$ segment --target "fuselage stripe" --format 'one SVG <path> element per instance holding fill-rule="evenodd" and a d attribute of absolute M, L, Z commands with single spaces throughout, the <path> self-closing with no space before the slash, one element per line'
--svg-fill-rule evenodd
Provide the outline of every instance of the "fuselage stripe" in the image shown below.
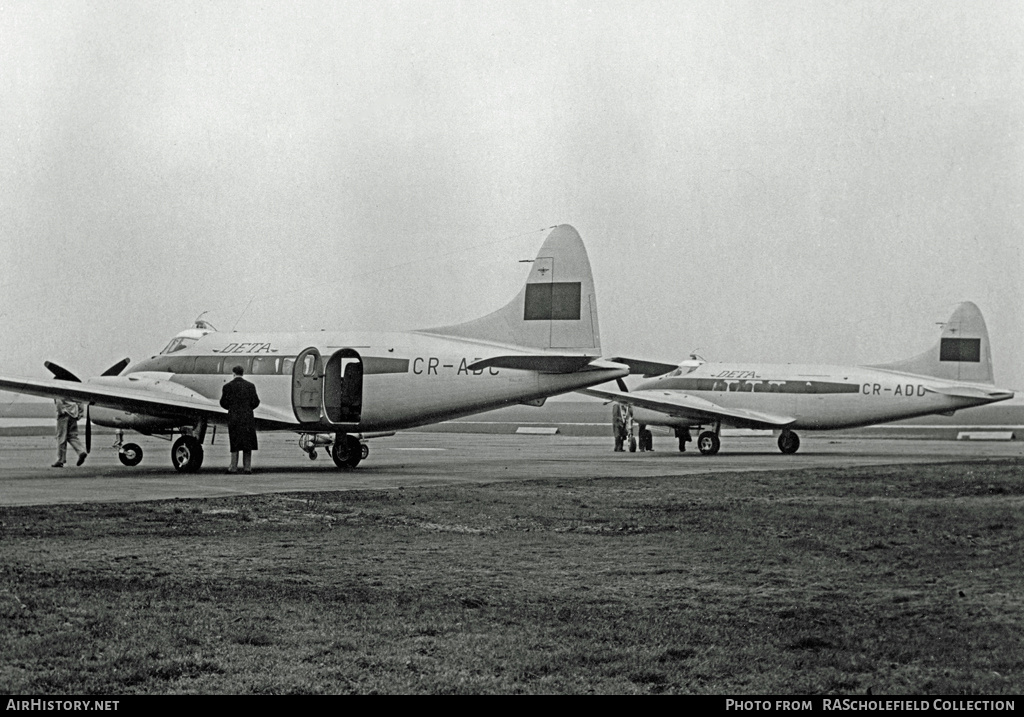
<path fill-rule="evenodd" d="M 831 394 L 860 393 L 861 384 L 793 379 L 785 380 L 757 379 L 701 378 L 670 378 L 660 380 L 655 384 L 644 387 L 695 392 L 700 391 L 801 394 Z"/>
<path fill-rule="evenodd" d="M 132 372 L 152 371 L 177 374 L 200 375 L 231 374 L 234 366 L 241 366 L 247 375 L 291 375 L 296 356 L 239 355 L 227 357 L 216 355 L 160 355 L 146 359 L 131 367 Z M 410 361 L 406 359 L 367 356 L 362 358 L 364 374 L 385 374 L 408 373 Z"/>

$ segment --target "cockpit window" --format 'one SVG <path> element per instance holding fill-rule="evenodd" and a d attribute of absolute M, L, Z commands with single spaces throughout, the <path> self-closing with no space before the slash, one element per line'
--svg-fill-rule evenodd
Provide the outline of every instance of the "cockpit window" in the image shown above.
<path fill-rule="evenodd" d="M 692 372 L 698 368 L 699 364 L 684 364 L 671 371 L 662 378 L 669 378 L 676 377 L 688 374 Z"/>
<path fill-rule="evenodd" d="M 170 354 L 188 348 L 198 340 L 197 338 L 181 337 L 175 337 L 161 352 L 161 354 Z"/>

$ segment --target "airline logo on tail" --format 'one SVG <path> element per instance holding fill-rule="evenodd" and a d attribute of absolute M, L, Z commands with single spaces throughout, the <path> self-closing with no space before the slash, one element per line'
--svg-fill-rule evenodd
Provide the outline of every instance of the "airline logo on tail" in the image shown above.
<path fill-rule="evenodd" d="M 581 319 L 581 300 L 582 290 L 580 282 L 553 282 L 549 283 L 527 283 L 524 308 L 524 321 L 570 320 L 577 321 Z"/>
<path fill-rule="evenodd" d="M 942 338 L 940 346 L 940 362 L 964 362 L 981 363 L 981 338 Z"/>

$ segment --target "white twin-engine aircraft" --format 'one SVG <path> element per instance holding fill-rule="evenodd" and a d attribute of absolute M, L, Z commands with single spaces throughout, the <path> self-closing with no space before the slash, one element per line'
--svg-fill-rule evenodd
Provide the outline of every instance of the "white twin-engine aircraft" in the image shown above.
<path fill-rule="evenodd" d="M 579 392 L 632 406 L 634 423 L 676 427 L 677 437 L 684 429 L 698 429 L 697 448 L 704 454 L 716 454 L 720 447 L 719 431 L 723 424 L 739 428 L 770 429 L 778 432 L 778 446 L 782 453 L 795 453 L 801 444 L 794 429 L 822 430 L 863 426 L 930 414 L 951 414 L 956 410 L 1012 399 L 1014 392 L 995 388 L 987 328 L 978 307 L 966 301 L 957 307 L 933 348 L 913 358 L 877 366 L 706 363 L 695 359 L 676 365 L 622 358 L 609 359 L 629 365 L 633 373 L 656 378 L 643 382 L 627 392 L 624 382 L 619 382 L 620 391 L 593 387 Z"/>
<path fill-rule="evenodd" d="M 299 446 L 313 459 L 318 447 L 327 447 L 339 468 L 353 468 L 368 454 L 365 438 L 481 412 L 516 403 L 542 404 L 545 398 L 629 375 L 627 366 L 601 360 L 596 297 L 590 265 L 583 242 L 573 227 L 561 224 L 547 235 L 522 290 L 509 304 L 490 315 L 462 324 L 409 332 L 344 333 L 328 331 L 301 333 L 219 333 L 203 322 L 177 335 L 161 353 L 128 366 L 127 358 L 99 376 L 83 382 L 62 367 L 46 362 L 55 379 L 0 378 L 0 389 L 46 397 L 66 396 L 89 405 L 88 419 L 100 425 L 150 434 L 180 435 L 171 448 L 172 463 L 178 471 L 196 472 L 203 462 L 203 444 L 210 424 L 226 424 L 227 413 L 219 404 L 222 387 L 231 378 L 233 366 L 241 365 L 262 400 L 255 413 L 259 431 L 282 430 L 300 433 Z M 123 443 L 118 432 L 119 458 L 124 465 L 138 465 L 143 451 L 136 443 Z"/>

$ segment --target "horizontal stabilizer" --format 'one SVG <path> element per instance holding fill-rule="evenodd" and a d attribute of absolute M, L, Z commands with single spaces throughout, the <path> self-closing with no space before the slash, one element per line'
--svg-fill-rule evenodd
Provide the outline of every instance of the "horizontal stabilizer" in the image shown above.
<path fill-rule="evenodd" d="M 487 368 L 500 368 L 533 371 L 545 373 L 574 373 L 586 367 L 594 361 L 594 357 L 575 355 L 537 354 L 533 355 L 510 355 L 493 357 L 477 361 L 469 365 L 467 369 L 475 371 Z"/>
<path fill-rule="evenodd" d="M 641 374 L 645 377 L 653 377 L 663 375 L 677 369 L 679 365 L 643 360 L 633 359 L 622 357 L 614 357 L 609 360 L 628 366 L 632 375 L 636 375 Z"/>
<path fill-rule="evenodd" d="M 743 409 L 727 408 L 706 400 L 676 391 L 642 390 L 627 393 L 596 388 L 586 388 L 577 392 L 663 413 L 672 416 L 698 422 L 721 421 L 733 426 L 744 428 L 780 428 L 794 423 L 794 418 Z"/>
<path fill-rule="evenodd" d="M 1015 392 L 992 388 L 986 388 L 982 386 L 962 386 L 925 386 L 925 391 L 955 398 L 980 399 L 994 402 L 1013 398 Z"/>

